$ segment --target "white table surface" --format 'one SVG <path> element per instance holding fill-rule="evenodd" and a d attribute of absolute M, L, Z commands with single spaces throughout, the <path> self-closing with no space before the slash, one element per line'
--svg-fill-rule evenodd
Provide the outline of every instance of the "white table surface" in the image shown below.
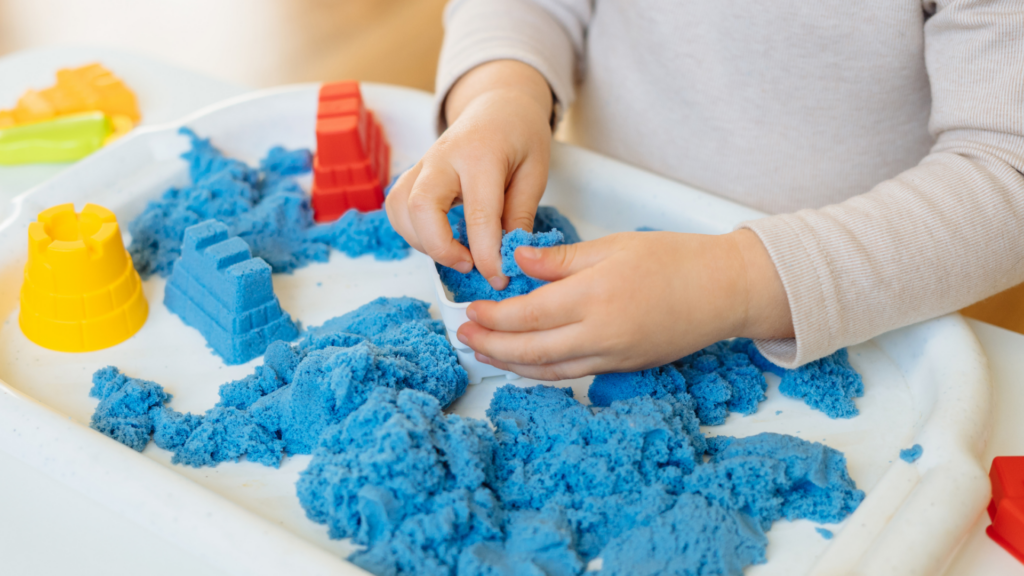
<path fill-rule="evenodd" d="M 30 575 L 129 576 L 215 575 L 219 573 L 196 557 L 4 453 L 0 451 L 0 574 L 14 576 Z M 20 52 L 0 58 L 0 107 L 9 107 L 25 88 L 49 86 L 57 68 L 99 60 L 119 74 L 138 94 L 146 125 L 170 121 L 205 106 L 246 91 L 247 89 L 188 72 L 139 56 L 102 48 L 50 48 Z M 994 388 L 993 432 L 986 448 L 987 461 L 998 455 L 1024 454 L 1024 358 L 1024 336 L 981 322 L 969 320 L 989 358 Z M 949 576 L 997 575 L 1024 576 L 1024 567 L 983 534 L 989 518 L 983 512 L 945 573 Z M 64 169 L 60 165 L 0 167 L 0 221 L 10 198 Z"/>

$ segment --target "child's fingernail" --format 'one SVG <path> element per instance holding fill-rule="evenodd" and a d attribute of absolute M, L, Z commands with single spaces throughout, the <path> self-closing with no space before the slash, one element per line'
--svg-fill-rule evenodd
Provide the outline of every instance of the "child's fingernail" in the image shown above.
<path fill-rule="evenodd" d="M 488 283 L 496 290 L 500 291 L 504 289 L 507 285 L 508 281 L 506 277 L 499 275 L 488 278 Z"/>
<path fill-rule="evenodd" d="M 458 331 L 456 335 L 457 335 L 457 339 L 462 343 L 468 345 L 468 338 L 460 331 Z"/>
<path fill-rule="evenodd" d="M 455 269 L 461 273 L 468 274 L 472 270 L 473 266 L 472 262 L 466 261 L 461 261 L 454 266 Z"/>
<path fill-rule="evenodd" d="M 517 256 L 527 259 L 539 259 L 541 256 L 541 251 L 534 247 L 524 246 L 517 249 Z"/>
<path fill-rule="evenodd" d="M 470 308 L 468 309 L 467 310 L 467 315 L 468 319 L 472 321 L 477 322 L 477 314 L 475 310 L 471 308 Z"/>
<path fill-rule="evenodd" d="M 489 365 L 492 364 L 491 360 L 490 358 L 479 353 L 476 353 L 475 356 L 478 361 Z"/>

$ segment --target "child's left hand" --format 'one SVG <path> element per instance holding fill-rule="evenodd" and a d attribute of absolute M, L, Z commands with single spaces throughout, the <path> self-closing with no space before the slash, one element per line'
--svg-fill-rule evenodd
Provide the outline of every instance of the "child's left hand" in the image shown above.
<path fill-rule="evenodd" d="M 479 360 L 533 379 L 557 380 L 607 372 L 633 371 L 666 364 L 720 340 L 737 336 L 757 338 L 793 338 L 792 321 L 784 287 L 764 246 L 753 232 L 745 229 L 718 236 L 661 232 L 618 233 L 598 240 L 543 249 L 520 247 L 514 257 L 527 275 L 552 282 L 526 295 L 498 302 L 477 300 L 466 310 L 470 321 L 459 328 L 458 339 L 476 351 Z"/>

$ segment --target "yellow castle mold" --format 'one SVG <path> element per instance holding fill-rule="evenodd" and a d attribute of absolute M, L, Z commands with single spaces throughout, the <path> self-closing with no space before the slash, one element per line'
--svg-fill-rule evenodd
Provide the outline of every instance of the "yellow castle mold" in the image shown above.
<path fill-rule="evenodd" d="M 70 203 L 50 208 L 40 213 L 28 229 L 29 247 L 20 302 L 19 323 L 26 337 L 43 347 L 63 352 L 82 352 L 103 349 L 124 341 L 140 329 L 148 316 L 148 305 L 143 293 L 140 279 L 124 246 L 116 217 L 109 209 L 88 203 L 79 214 Z"/>

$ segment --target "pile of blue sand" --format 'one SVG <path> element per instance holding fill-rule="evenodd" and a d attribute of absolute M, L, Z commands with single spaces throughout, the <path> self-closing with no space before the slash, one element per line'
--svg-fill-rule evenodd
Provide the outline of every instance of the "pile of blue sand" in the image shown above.
<path fill-rule="evenodd" d="M 295 176 L 309 172 L 312 160 L 310 152 L 304 149 L 289 151 L 279 147 L 272 148 L 256 170 L 243 162 L 225 157 L 205 139 L 200 138 L 186 127 L 180 131 L 191 139 L 191 149 L 181 156 L 189 163 L 190 186 L 168 189 L 159 199 L 149 203 L 144 212 L 128 225 L 133 239 L 128 248 L 136 268 L 145 279 L 154 273 L 167 277 L 180 254 L 184 229 L 212 218 L 227 225 L 230 232 L 246 241 L 254 255 L 265 260 L 275 272 L 288 272 L 314 261 L 327 261 L 331 247 L 352 256 L 371 254 L 382 260 L 404 258 L 408 253 L 408 245 L 391 227 L 383 210 L 365 213 L 351 211 L 335 222 L 315 225 L 308 196 L 295 180 Z"/>
<path fill-rule="evenodd" d="M 899 455 L 902 460 L 908 463 L 914 463 L 920 458 L 923 453 L 923 447 L 919 444 L 915 444 L 910 448 L 901 450 Z"/>
<path fill-rule="evenodd" d="M 809 363 L 796 369 L 785 369 L 775 365 L 762 356 L 752 341 L 743 339 L 743 345 L 752 362 L 762 370 L 773 373 L 781 377 L 780 392 L 787 396 L 803 400 L 808 406 L 823 412 L 832 418 L 849 418 L 860 414 L 853 399 L 863 396 L 864 391 L 862 378 L 850 364 L 847 348 L 841 349 L 831 355 Z"/>
<path fill-rule="evenodd" d="M 659 367 L 635 372 L 607 374 L 596 376 L 588 392 L 589 399 L 594 406 L 608 406 L 611 402 L 644 395 L 659 398 L 686 392 L 694 399 L 696 414 L 703 425 L 718 425 L 724 423 L 729 412 L 752 415 L 766 398 L 767 385 L 762 370 L 781 376 L 780 390 L 784 395 L 797 398 L 832 418 L 848 418 L 859 414 L 853 399 L 863 395 L 863 380 L 849 363 L 846 349 L 796 369 L 787 370 L 772 364 L 759 353 L 751 340 L 738 338 L 730 341 L 722 341 L 675 362 Z"/>
<path fill-rule="evenodd" d="M 127 377 L 111 366 L 96 372 L 91 395 L 100 399 L 90 426 L 138 450 L 143 450 L 151 435 L 158 447 L 175 452 L 173 462 L 198 467 L 243 458 L 276 467 L 284 454 L 310 454 L 327 426 L 340 422 L 365 402 L 375 387 L 418 390 L 446 407 L 464 392 L 468 380 L 445 336 L 442 323 L 429 318 L 427 303 L 409 298 L 380 299 L 308 331 L 296 346 L 278 340 L 268 347 L 263 364 L 250 376 L 221 386 L 219 402 L 203 415 L 183 414 L 164 405 L 171 398 L 155 383 Z"/>
<path fill-rule="evenodd" d="M 380 388 L 345 421 L 328 429 L 298 484 L 298 495 L 310 519 L 327 525 L 332 538 L 349 537 L 366 548 L 349 559 L 376 574 L 579 574 L 589 559 L 603 557 L 603 571 L 612 574 L 741 574 L 744 566 L 765 561 L 766 531 L 774 520 L 803 518 L 832 523 L 845 518 L 864 497 L 847 474 L 842 454 L 823 445 L 770 433 L 746 438 L 704 438 L 686 392 L 657 399 L 646 396 L 617 401 L 597 412 L 573 399 L 571 390 L 539 386 L 525 389 L 507 385 L 496 392 L 488 412 L 494 431 L 483 422 L 443 414 L 437 401 L 421 393 Z"/>
<path fill-rule="evenodd" d="M 229 364 L 241 364 L 263 354 L 269 344 L 276 340 L 292 341 L 298 336 L 298 329 L 287 313 L 282 311 L 278 300 L 273 291 L 270 266 L 260 258 L 253 258 L 247 244 L 238 237 L 229 237 L 228 227 L 214 219 L 186 228 L 181 257 L 175 265 L 165 289 L 164 304 L 187 324 L 199 330 L 211 348 Z"/>
<path fill-rule="evenodd" d="M 756 412 L 758 406 L 766 397 L 767 384 L 761 370 L 754 365 L 747 354 L 742 340 L 720 342 L 670 364 L 655 368 L 631 373 L 615 373 L 600 375 L 595 378 L 588 392 L 591 403 L 596 406 L 608 406 L 611 402 L 642 395 L 658 398 L 687 392 L 695 401 L 695 412 L 703 425 L 718 425 L 724 423 L 728 412 L 737 412 L 748 415 Z"/>
<path fill-rule="evenodd" d="M 443 284 L 451 291 L 455 302 L 469 302 L 477 300 L 501 300 L 528 293 L 547 282 L 528 277 L 514 260 L 514 251 L 521 246 L 548 247 L 579 241 L 579 236 L 571 223 L 553 207 L 539 207 L 534 224 L 534 234 L 518 229 L 504 234 L 501 243 L 502 273 L 509 278 L 509 285 L 502 291 L 494 290 L 476 268 L 465 274 L 439 264 L 435 264 Z M 449 212 L 449 220 L 452 224 L 454 237 L 465 246 L 470 247 L 462 206 L 458 206 Z"/>
<path fill-rule="evenodd" d="M 95 373 L 91 395 L 100 399 L 91 426 L 140 451 L 151 438 L 160 447 L 174 452 L 174 462 L 204 467 L 243 457 L 273 467 L 287 454 L 314 454 L 297 485 L 299 499 L 311 519 L 327 525 L 332 538 L 349 537 L 364 547 L 350 559 L 377 574 L 580 574 L 589 561 L 600 556 L 609 574 L 741 574 L 744 566 L 765 561 L 766 531 L 775 520 L 804 518 L 824 523 L 842 521 L 864 497 L 847 473 L 843 455 L 827 446 L 787 436 L 766 433 L 746 438 L 704 437 L 698 410 L 730 409 L 731 395 L 691 395 L 686 384 L 716 374 L 732 394 L 747 398 L 764 392 L 760 384 L 745 381 L 749 366 L 736 356 L 744 343 L 722 343 L 685 359 L 651 377 L 654 391 L 623 399 L 611 398 L 604 409 L 585 406 L 573 398 L 571 389 L 505 386 L 496 391 L 487 414 L 490 423 L 442 413 L 465 389 L 467 380 L 438 321 L 429 320 L 427 303 L 407 298 L 380 299 L 308 331 L 296 346 L 277 341 L 267 349 L 264 364 L 248 377 L 221 386 L 219 403 L 203 415 L 183 414 L 165 406 L 171 397 L 156 383 L 127 377 L 110 366 Z"/>

